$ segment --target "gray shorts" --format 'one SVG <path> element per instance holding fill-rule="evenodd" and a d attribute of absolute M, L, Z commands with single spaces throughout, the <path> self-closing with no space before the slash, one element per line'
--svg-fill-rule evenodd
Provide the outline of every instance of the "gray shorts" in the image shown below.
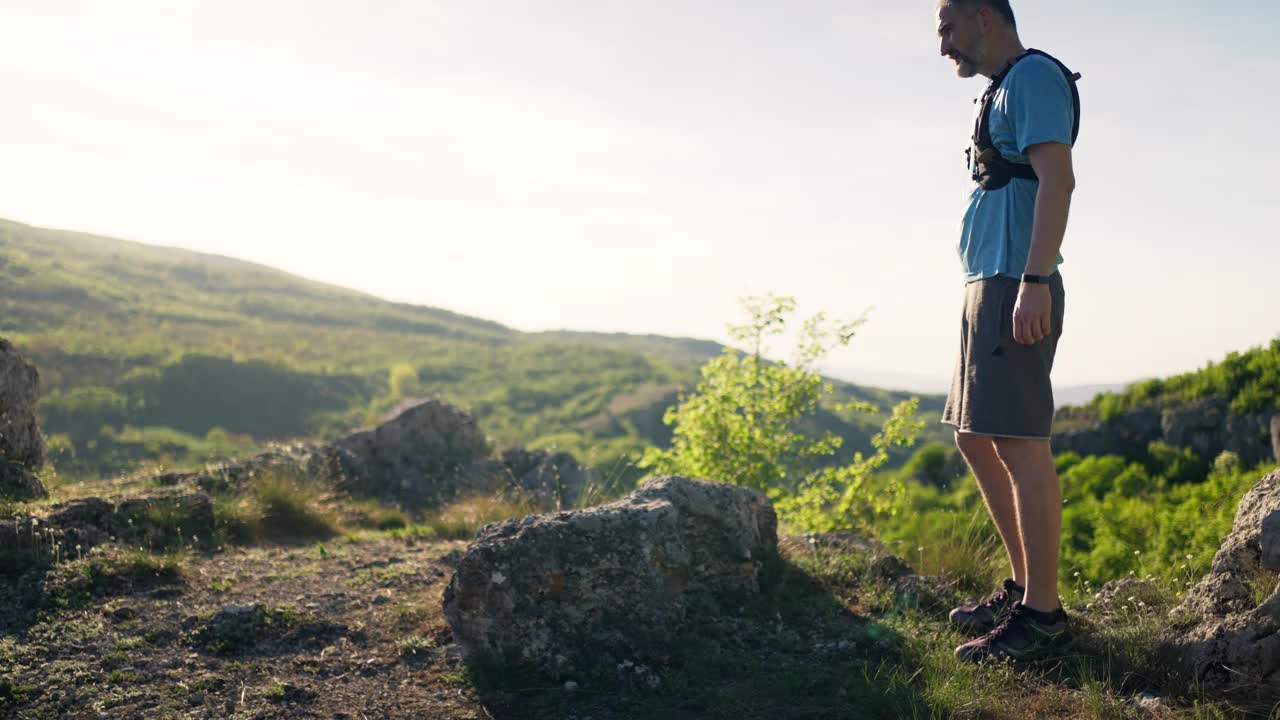
<path fill-rule="evenodd" d="M 942 422 L 956 427 L 958 431 L 985 435 L 1049 439 L 1055 407 L 1050 376 L 1057 344 L 1062 332 L 1065 298 L 1061 274 L 1053 273 L 1049 287 L 1052 303 L 1050 336 L 1032 345 L 1024 345 L 1014 341 L 1012 317 L 1020 286 L 1020 279 L 998 276 L 967 283 L 961 329 L 960 350 L 950 391 L 943 411 Z"/>

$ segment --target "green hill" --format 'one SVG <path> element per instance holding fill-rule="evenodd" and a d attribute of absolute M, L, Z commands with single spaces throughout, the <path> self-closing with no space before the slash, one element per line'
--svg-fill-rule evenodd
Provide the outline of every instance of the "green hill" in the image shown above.
<path fill-rule="evenodd" d="M 561 331 L 526 333 L 442 309 L 395 303 L 240 260 L 0 220 L 0 332 L 41 369 L 44 383 L 40 411 L 56 468 L 68 474 L 110 474 L 128 471 L 145 461 L 190 465 L 253 449 L 268 441 L 304 437 L 329 437 L 372 422 L 407 399 L 436 394 L 473 412 L 497 446 L 552 446 L 571 451 L 590 464 L 621 466 L 644 447 L 670 440 L 660 416 L 679 388 L 693 388 L 702 363 L 723 351 L 718 343 L 688 338 Z M 845 456 L 868 448 L 876 419 L 827 411 L 817 421 L 846 437 Z M 862 398 L 885 408 L 908 395 L 836 382 L 836 401 Z M 938 416 L 943 398 L 924 397 L 921 409 L 930 420 Z M 941 428 L 931 421 L 925 434 L 941 438 Z"/>

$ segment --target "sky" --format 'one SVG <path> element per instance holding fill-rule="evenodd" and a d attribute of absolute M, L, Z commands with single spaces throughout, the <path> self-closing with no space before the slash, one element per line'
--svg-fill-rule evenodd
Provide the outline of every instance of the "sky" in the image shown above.
<path fill-rule="evenodd" d="M 738 298 L 771 293 L 797 299 L 793 328 L 811 314 L 868 319 L 852 342 L 824 359 L 823 370 L 848 380 L 920 390 L 945 390 L 957 353 L 963 281 L 955 247 L 969 184 L 963 156 L 981 78 L 961 81 L 938 51 L 932 2 L 849 0 L 538 0 L 152 0 L 1 2 L 0 218 L 240 257 L 376 295 L 495 320 L 517 329 L 651 333 L 731 341 L 726 325 L 745 318 Z M 1185 371 L 1280 336 L 1280 233 L 1277 229 L 1280 95 L 1280 2 L 1242 0 L 1157 2 L 1014 0 L 1022 39 L 1081 72 L 1082 126 L 1075 154 L 1077 185 L 1062 253 L 1067 315 L 1053 375 L 1056 386 L 1122 382 Z M 795 332 L 773 339 L 773 355 L 788 356 Z"/>

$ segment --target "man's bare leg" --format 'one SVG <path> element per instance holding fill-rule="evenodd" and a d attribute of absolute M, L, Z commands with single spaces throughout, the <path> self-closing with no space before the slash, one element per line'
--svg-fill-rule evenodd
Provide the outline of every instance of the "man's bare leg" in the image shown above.
<path fill-rule="evenodd" d="M 956 432 L 955 442 L 974 475 L 988 510 L 1004 543 L 1012 570 L 1012 578 L 1019 586 L 1027 587 L 1027 568 L 1022 540 L 1018 528 L 1013 488 L 1008 469 L 996 452 L 995 437 Z"/>
<path fill-rule="evenodd" d="M 995 437 L 995 451 L 1012 479 L 1017 513 L 1017 525 L 1026 559 L 1027 578 L 1024 603 L 1033 609 L 1048 612 L 1058 608 L 1058 574 L 1062 516 L 1062 499 L 1060 485 L 1048 440 L 1023 439 Z"/>

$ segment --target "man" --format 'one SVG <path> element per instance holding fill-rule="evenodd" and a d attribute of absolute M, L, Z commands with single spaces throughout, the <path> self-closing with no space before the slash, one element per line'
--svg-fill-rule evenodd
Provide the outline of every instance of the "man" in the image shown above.
<path fill-rule="evenodd" d="M 953 609 L 949 620 L 968 631 L 985 634 L 955 649 L 964 661 L 988 657 L 1032 659 L 1055 655 L 1069 642 L 1068 619 L 1056 593 L 1063 500 L 1049 443 L 1054 406 L 1049 376 L 1063 321 L 1064 296 L 1058 251 L 1063 240 L 1074 181 L 1071 150 L 1079 124 L 1075 77 L 1050 56 L 1023 48 L 1009 0 L 938 0 L 937 23 L 941 55 L 954 61 L 959 77 L 985 76 L 992 79 L 976 111 L 974 143 L 969 152 L 975 185 L 963 220 L 959 252 L 967 282 L 960 353 L 942 422 L 955 426 L 955 442 L 972 471 L 1007 552 L 1013 575 L 979 604 Z"/>

